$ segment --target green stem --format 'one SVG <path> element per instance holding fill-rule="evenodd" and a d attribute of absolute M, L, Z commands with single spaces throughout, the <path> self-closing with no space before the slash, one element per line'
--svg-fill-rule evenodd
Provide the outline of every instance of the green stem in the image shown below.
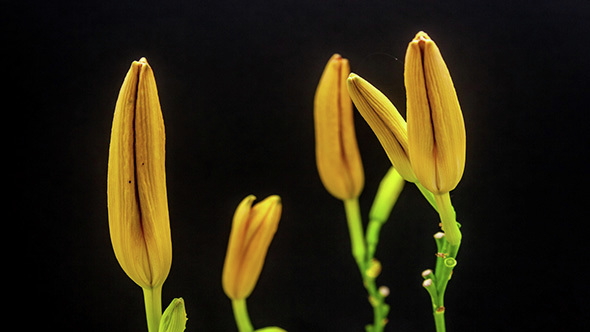
<path fill-rule="evenodd" d="M 384 297 L 379 291 L 377 287 L 376 288 L 375 278 L 367 276 L 364 279 L 364 284 L 369 296 L 370 301 L 369 301 L 373 308 L 374 313 L 372 329 L 369 331 L 376 332 L 382 332 L 386 324 L 387 320 L 386 318 L 388 313 L 389 309 L 388 305 L 384 303 Z"/>
<path fill-rule="evenodd" d="M 358 198 L 344 200 L 345 210 L 348 224 L 353 256 L 363 276 L 366 269 L 366 247 L 363 234 L 363 229 Z"/>
<path fill-rule="evenodd" d="M 434 316 L 435 327 L 437 332 L 445 332 L 446 330 L 445 320 L 444 313 L 444 308 L 441 310 L 435 310 L 433 314 Z"/>
<path fill-rule="evenodd" d="M 437 295 L 436 304 L 433 313 L 436 330 L 438 332 L 445 332 L 446 330 L 444 314 L 445 312 L 444 297 L 447 286 L 456 263 L 456 259 L 461 242 L 462 236 L 456 219 L 456 215 L 448 193 L 434 195 L 435 201 L 442 225 L 443 230 L 445 235 L 442 239 L 446 242 L 441 247 L 440 241 L 436 243 L 440 254 L 437 259 L 436 272 L 435 270 Z"/>
<path fill-rule="evenodd" d="M 161 295 L 162 291 L 162 285 L 151 288 L 142 288 L 144 296 L 145 307 L 148 329 L 149 332 L 158 332 L 159 328 L 159 325 L 162 313 Z"/>
<path fill-rule="evenodd" d="M 450 196 L 448 192 L 446 193 L 434 195 L 438 209 L 439 214 L 445 236 L 450 246 L 449 251 L 449 255 L 455 259 L 461 240 L 462 236 L 458 225 L 456 221 L 456 217 L 454 209 L 450 200 Z"/>
<path fill-rule="evenodd" d="M 383 226 L 384 222 L 380 220 L 370 220 L 367 226 L 366 234 L 365 238 L 367 246 L 367 252 L 366 254 L 367 258 L 367 262 L 374 258 L 381 228 Z"/>
<path fill-rule="evenodd" d="M 235 319 L 239 332 L 250 332 L 254 331 L 253 325 L 250 320 L 245 299 L 238 300 L 232 300 L 232 306 Z"/>
<path fill-rule="evenodd" d="M 348 224 L 353 256 L 358 266 L 363 282 L 363 284 L 369 295 L 369 301 L 373 308 L 374 312 L 374 321 L 370 331 L 375 332 L 382 332 L 386 322 L 386 317 L 389 310 L 388 306 L 384 302 L 384 296 L 379 291 L 375 282 L 376 275 L 372 275 L 372 273 L 367 273 L 371 266 L 371 262 L 367 256 L 367 249 L 363 233 L 362 220 L 358 198 L 344 200 L 345 210 Z"/>

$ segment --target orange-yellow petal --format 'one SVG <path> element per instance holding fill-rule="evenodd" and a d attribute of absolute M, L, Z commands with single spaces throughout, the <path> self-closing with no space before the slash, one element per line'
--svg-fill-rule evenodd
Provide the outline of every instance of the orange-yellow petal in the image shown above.
<path fill-rule="evenodd" d="M 252 293 L 262 269 L 268 249 L 278 227 L 282 208 L 280 197 L 275 195 L 271 196 L 252 206 L 256 196 L 249 195 L 240 203 L 234 215 L 222 276 L 222 285 L 227 296 L 234 300 L 245 299 Z"/>
<path fill-rule="evenodd" d="M 409 157 L 408 134 L 407 136 L 406 122 L 395 107 L 387 97 L 371 84 L 356 74 L 350 73 L 348 80 L 348 91 L 353 101 L 359 112 L 372 129 L 384 149 L 392 164 L 405 180 L 411 182 L 416 182 L 416 180 Z"/>
<path fill-rule="evenodd" d="M 343 200 L 359 196 L 364 186 L 364 171 L 355 133 L 352 103 L 346 88 L 346 80 L 350 71 L 348 60 L 343 58 L 339 54 L 334 54 L 327 63 L 318 85 L 314 101 L 314 115 L 316 146 L 316 161 L 319 175 L 322 182 L 327 191 L 336 198 Z"/>
<path fill-rule="evenodd" d="M 410 158 L 415 174 L 422 185 L 435 194 L 445 193 L 454 189 L 460 180 L 464 170 L 466 141 L 464 121 L 454 86 L 448 69 L 437 46 L 425 32 L 419 32 L 409 45 L 407 50 L 404 75 L 407 95 L 407 115 Z"/>
<path fill-rule="evenodd" d="M 107 183 L 109 225 L 111 240 L 116 257 L 126 274 L 141 287 L 149 288 L 161 285 L 166 279 L 170 269 L 172 255 L 165 175 L 165 138 L 164 127 L 153 70 L 143 57 L 140 61 L 134 61 L 122 85 L 116 105 L 113 121 L 110 144 Z"/>

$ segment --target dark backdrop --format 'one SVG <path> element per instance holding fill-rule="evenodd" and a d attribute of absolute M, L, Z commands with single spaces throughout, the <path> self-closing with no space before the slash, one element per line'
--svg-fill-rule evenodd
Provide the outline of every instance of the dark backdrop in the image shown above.
<path fill-rule="evenodd" d="M 373 316 L 352 258 L 342 204 L 323 189 L 315 169 L 312 107 L 315 88 L 326 61 L 335 51 L 349 59 L 353 70 L 381 89 L 405 115 L 403 68 L 405 49 L 416 32 L 424 29 L 438 44 L 452 73 L 465 118 L 468 140 L 466 172 L 453 197 L 464 239 L 446 300 L 448 331 L 572 331 L 588 326 L 587 241 L 587 216 L 582 214 L 587 199 L 588 109 L 588 43 L 590 11 L 588 1 L 227 1 L 123 1 L 38 1 L 2 2 L 4 125 L 9 200 L 4 237 L 7 276 L 5 302 L 13 309 L 4 320 L 20 319 L 23 331 L 56 328 L 71 331 L 146 331 L 141 290 L 121 270 L 112 252 L 108 231 L 106 203 L 106 170 L 111 121 L 118 90 L 131 62 L 145 55 L 155 71 L 167 132 L 167 174 L 173 245 L 173 265 L 163 291 L 164 305 L 179 295 L 185 299 L 189 318 L 187 331 L 236 331 L 230 303 L 221 289 L 221 272 L 233 211 L 241 199 L 251 193 L 261 198 L 278 193 L 283 198 L 284 212 L 257 287 L 248 302 L 254 326 L 278 325 L 290 331 L 361 331 Z M 377 255 L 384 267 L 378 282 L 391 288 L 389 331 L 433 331 L 429 299 L 421 284 L 420 271 L 433 266 L 435 246 L 431 236 L 437 231 L 437 217 L 413 186 L 407 186 L 382 233 Z M 365 217 L 379 181 L 390 164 L 370 129 L 357 113 L 356 126 L 367 179 L 360 203 Z"/>

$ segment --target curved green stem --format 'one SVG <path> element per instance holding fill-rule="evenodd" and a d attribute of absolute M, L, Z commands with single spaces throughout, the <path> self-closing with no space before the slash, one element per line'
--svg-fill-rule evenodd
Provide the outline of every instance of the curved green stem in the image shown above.
<path fill-rule="evenodd" d="M 162 306 L 161 301 L 162 285 L 151 288 L 142 288 L 144 296 L 145 307 L 148 329 L 149 332 L 158 332 L 160 320 L 162 315 Z"/>
<path fill-rule="evenodd" d="M 232 300 L 232 305 L 234 316 L 239 332 L 250 332 L 255 331 L 252 324 L 248 313 L 245 299 L 241 299 L 239 300 Z"/>

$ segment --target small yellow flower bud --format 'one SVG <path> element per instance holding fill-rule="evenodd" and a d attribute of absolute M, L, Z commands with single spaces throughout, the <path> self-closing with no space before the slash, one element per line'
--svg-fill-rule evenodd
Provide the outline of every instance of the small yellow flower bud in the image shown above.
<path fill-rule="evenodd" d="M 281 214 L 282 207 L 280 197 L 275 195 L 271 196 L 252 206 L 256 196 L 249 195 L 240 203 L 235 212 L 222 274 L 223 289 L 228 297 L 233 300 L 239 300 L 247 298 L 253 290 L 260 274 L 265 260 L 267 251 L 277 229 Z"/>
<path fill-rule="evenodd" d="M 379 260 L 373 258 L 370 262 L 368 267 L 366 271 L 365 272 L 368 277 L 373 279 L 377 278 L 380 274 L 382 270 L 382 266 Z"/>
<path fill-rule="evenodd" d="M 167 277 L 171 266 L 172 254 L 165 172 L 165 130 L 154 75 L 145 58 L 138 61 L 134 61 L 123 82 L 116 105 L 113 119 L 109 154 L 107 187 L 110 236 L 116 258 L 127 275 L 143 289 L 161 286 Z"/>
<path fill-rule="evenodd" d="M 420 31 L 409 44 L 406 55 L 404 76 L 407 96 L 407 113 L 410 160 L 416 175 L 421 184 L 434 194 L 441 194 L 453 190 L 461 179 L 464 169 L 465 161 L 466 139 L 464 121 L 458 100 L 450 74 L 438 48 L 426 33 Z"/>
<path fill-rule="evenodd" d="M 335 53 L 328 62 L 320 79 L 316 92 L 314 103 L 314 111 L 316 146 L 316 161 L 320 178 L 327 191 L 336 198 L 343 200 L 354 198 L 359 196 L 364 186 L 364 172 L 355 134 L 352 103 L 346 88 L 346 79 L 350 72 L 348 60 Z"/>
<path fill-rule="evenodd" d="M 348 79 L 348 89 L 351 97 L 359 112 L 372 129 L 384 149 L 392 164 L 401 176 L 408 182 L 417 182 L 409 157 L 408 138 L 406 122 L 395 107 L 385 95 L 367 81 L 352 72 Z"/>

